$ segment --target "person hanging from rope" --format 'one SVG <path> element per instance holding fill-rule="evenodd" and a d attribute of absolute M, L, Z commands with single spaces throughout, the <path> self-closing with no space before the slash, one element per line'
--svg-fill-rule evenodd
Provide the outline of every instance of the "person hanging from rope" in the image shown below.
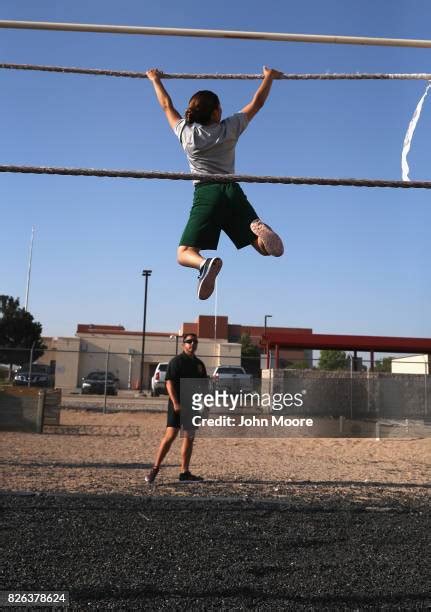
<path fill-rule="evenodd" d="M 208 299 L 213 293 L 216 278 L 223 264 L 220 257 L 204 258 L 200 250 L 217 250 L 221 230 L 226 233 L 238 249 L 251 245 L 262 255 L 280 257 L 284 251 L 282 240 L 267 224 L 263 223 L 245 195 L 238 183 L 230 183 L 195 181 L 194 198 L 188 221 L 181 237 L 177 253 L 178 264 L 199 270 L 197 296 L 202 300 Z M 157 99 L 166 116 L 168 122 L 178 138 L 187 156 L 191 172 L 207 174 L 235 174 L 235 147 L 239 137 L 266 101 L 274 79 L 279 79 L 284 73 L 264 66 L 262 82 L 250 102 L 239 112 L 222 120 L 222 110 L 218 96 L 210 90 L 197 91 L 191 98 L 183 119 L 175 108 L 170 96 L 162 83 L 163 73 L 154 67 L 146 72 L 148 78 L 153 84 Z"/>

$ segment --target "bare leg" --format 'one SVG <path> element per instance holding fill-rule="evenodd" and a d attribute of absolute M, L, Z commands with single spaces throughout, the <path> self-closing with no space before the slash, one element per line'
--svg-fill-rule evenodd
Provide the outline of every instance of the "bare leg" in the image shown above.
<path fill-rule="evenodd" d="M 189 466 L 192 453 L 193 449 L 194 438 L 193 434 L 191 435 L 186 432 L 185 436 L 183 440 L 181 451 L 181 472 L 185 472 L 189 471 Z"/>
<path fill-rule="evenodd" d="M 154 465 L 154 467 L 159 468 L 165 457 L 169 451 L 171 446 L 173 442 L 176 438 L 178 434 L 179 429 L 172 427 L 167 427 L 165 434 L 161 441 Z"/>
<path fill-rule="evenodd" d="M 201 256 L 199 248 L 195 247 L 179 246 L 177 250 L 177 260 L 180 265 L 197 269 L 199 270 L 201 265 L 205 260 L 205 258 Z"/>

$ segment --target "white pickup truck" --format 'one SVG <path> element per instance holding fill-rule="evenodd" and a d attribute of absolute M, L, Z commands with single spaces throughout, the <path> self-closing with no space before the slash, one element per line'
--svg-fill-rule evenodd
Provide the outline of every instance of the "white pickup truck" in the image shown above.
<path fill-rule="evenodd" d="M 225 365 L 219 366 L 214 370 L 212 377 L 213 385 L 214 389 L 226 390 L 238 392 L 241 391 L 251 391 L 253 388 L 253 379 L 252 375 L 246 373 L 243 367 L 231 365 Z"/>

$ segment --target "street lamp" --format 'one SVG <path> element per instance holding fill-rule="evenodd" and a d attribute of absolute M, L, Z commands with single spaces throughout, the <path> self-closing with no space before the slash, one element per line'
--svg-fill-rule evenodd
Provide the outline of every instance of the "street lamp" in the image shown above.
<path fill-rule="evenodd" d="M 266 346 L 266 367 L 269 368 L 269 354 L 267 336 L 266 338 L 267 332 L 267 319 L 272 318 L 272 315 L 268 314 L 267 313 L 264 317 L 264 335 Z"/>
<path fill-rule="evenodd" d="M 139 388 L 141 393 L 143 392 L 144 382 L 144 366 L 145 346 L 146 324 L 147 299 L 148 287 L 148 279 L 152 272 L 151 270 L 143 270 L 141 275 L 145 277 L 145 289 L 144 306 L 143 323 L 142 346 L 141 353 L 140 376 L 140 381 Z"/>
<path fill-rule="evenodd" d="M 171 339 L 174 339 L 174 337 L 176 341 L 175 350 L 175 355 L 179 354 L 178 353 L 178 345 L 179 335 L 177 334 L 172 334 L 168 337 Z"/>

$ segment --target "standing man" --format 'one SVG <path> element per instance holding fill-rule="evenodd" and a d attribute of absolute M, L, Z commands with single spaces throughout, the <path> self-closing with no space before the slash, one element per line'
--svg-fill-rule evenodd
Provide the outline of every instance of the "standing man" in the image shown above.
<path fill-rule="evenodd" d="M 167 422 L 167 428 L 160 444 L 154 465 L 145 478 L 146 482 L 150 484 L 154 482 L 162 463 L 178 433 L 181 425 L 180 416 L 181 411 L 180 398 L 180 378 L 207 378 L 206 368 L 203 362 L 195 356 L 198 343 L 197 335 L 193 333 L 183 334 L 182 354 L 176 356 L 169 362 L 165 378 L 167 391 L 169 396 Z M 179 476 L 179 481 L 202 481 L 201 477 L 192 474 L 189 470 L 189 466 L 193 448 L 194 432 L 185 430 L 181 451 L 181 472 Z"/>

